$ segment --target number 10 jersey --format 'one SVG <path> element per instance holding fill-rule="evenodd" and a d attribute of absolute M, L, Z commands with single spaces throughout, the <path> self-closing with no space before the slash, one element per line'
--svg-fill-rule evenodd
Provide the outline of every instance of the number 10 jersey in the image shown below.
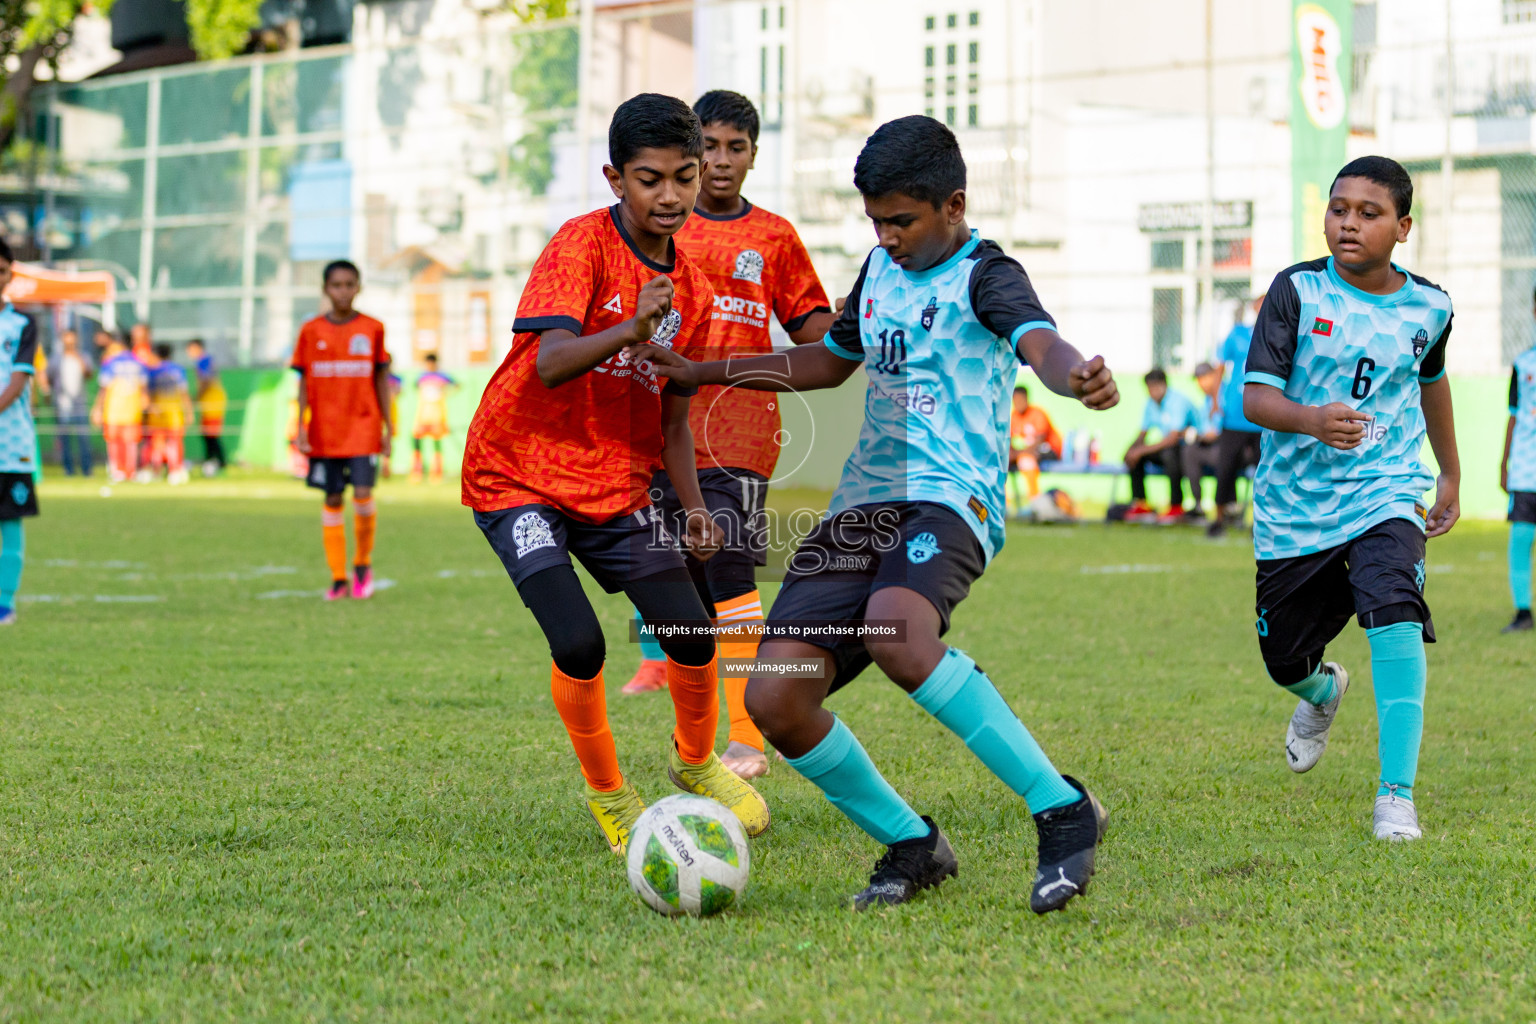
<path fill-rule="evenodd" d="M 934 502 L 951 508 L 969 524 L 990 560 L 1003 546 L 1004 493 L 1012 392 L 1020 363 L 1014 351 L 1019 338 L 1031 329 L 1056 327 L 1039 301 L 1021 265 L 972 231 L 970 240 L 947 261 L 921 272 L 905 272 L 878 247 L 869 255 L 840 315 L 824 341 L 830 352 L 863 363 L 868 379 L 863 427 L 829 506 L 830 515 L 860 505 L 890 502 Z"/>

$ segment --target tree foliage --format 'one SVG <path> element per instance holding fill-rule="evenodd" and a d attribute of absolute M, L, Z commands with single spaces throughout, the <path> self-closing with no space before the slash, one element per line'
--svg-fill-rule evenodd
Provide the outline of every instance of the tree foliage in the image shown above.
<path fill-rule="evenodd" d="M 252 31 L 259 27 L 261 0 L 184 0 L 191 45 L 201 59 L 223 59 L 242 52 L 246 49 Z"/>
<path fill-rule="evenodd" d="M 100 0 L 93 4 L 80 0 L 0 0 L 0 151 L 4 151 L 14 136 L 25 109 L 39 66 L 57 67 L 58 60 L 72 40 L 75 21 L 81 13 L 92 10 L 104 13 L 110 8 L 111 0 Z"/>
<path fill-rule="evenodd" d="M 543 195 L 552 180 L 554 157 L 553 136 L 557 131 L 571 127 L 569 111 L 577 105 L 578 91 L 579 36 L 575 28 L 565 27 L 519 34 L 514 38 L 514 63 L 509 74 L 509 88 L 522 102 L 525 119 L 531 123 L 529 129 L 516 141 L 509 156 L 509 173 L 535 195 Z M 573 12 L 569 0 L 514 0 L 508 7 L 525 23 L 565 18 Z"/>

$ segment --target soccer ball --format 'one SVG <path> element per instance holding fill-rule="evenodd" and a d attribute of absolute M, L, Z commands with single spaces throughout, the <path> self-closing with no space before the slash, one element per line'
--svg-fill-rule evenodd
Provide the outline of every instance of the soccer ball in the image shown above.
<path fill-rule="evenodd" d="M 639 815 L 628 841 L 628 878 L 632 888 L 649 907 L 666 916 L 710 916 L 728 908 L 747 885 L 750 863 L 749 849 L 743 828 L 734 813 L 713 799 L 692 795 L 672 795 L 656 802 Z"/>

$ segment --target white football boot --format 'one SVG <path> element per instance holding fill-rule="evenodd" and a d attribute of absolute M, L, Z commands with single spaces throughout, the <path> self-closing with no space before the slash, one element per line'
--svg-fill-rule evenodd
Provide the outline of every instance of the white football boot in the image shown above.
<path fill-rule="evenodd" d="M 1416 840 L 1422 838 L 1422 831 L 1419 825 L 1415 806 L 1412 800 L 1397 796 L 1397 785 L 1387 784 L 1389 790 L 1388 794 L 1378 796 L 1375 801 L 1373 817 L 1373 830 L 1375 839 L 1396 842 Z"/>
<path fill-rule="evenodd" d="M 1342 700 L 1349 686 L 1349 675 L 1337 662 L 1328 662 L 1323 666 L 1334 675 L 1337 691 L 1333 699 L 1322 705 L 1315 705 L 1305 700 L 1300 701 L 1288 725 L 1285 744 L 1286 757 L 1289 768 L 1295 773 L 1303 773 L 1314 767 L 1320 760 L 1326 748 L 1330 729 Z"/>

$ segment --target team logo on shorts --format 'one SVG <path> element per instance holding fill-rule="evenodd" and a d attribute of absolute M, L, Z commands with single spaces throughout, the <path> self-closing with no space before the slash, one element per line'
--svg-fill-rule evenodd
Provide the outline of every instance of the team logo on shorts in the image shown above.
<path fill-rule="evenodd" d="M 1413 340 L 1413 354 L 1415 358 L 1419 357 L 1424 351 L 1428 344 L 1428 336 L 1427 331 L 1421 328 L 1415 334 Z"/>
<path fill-rule="evenodd" d="M 655 330 L 649 341 L 653 344 L 671 348 L 671 343 L 678 333 L 682 324 L 682 317 L 675 308 L 669 310 Z"/>
<path fill-rule="evenodd" d="M 15 482 L 11 490 L 11 496 L 13 504 L 20 506 L 26 504 L 29 496 L 29 489 L 24 482 Z"/>
<path fill-rule="evenodd" d="M 353 356 L 366 356 L 370 354 L 372 350 L 372 341 L 365 335 L 360 333 L 352 335 L 349 341 L 349 354 Z"/>
<path fill-rule="evenodd" d="M 934 534 L 930 532 L 924 532 L 910 539 L 907 543 L 907 553 L 910 562 L 917 564 L 927 563 L 934 555 L 941 553 L 937 540 Z"/>
<path fill-rule="evenodd" d="M 515 544 L 517 558 L 525 557 L 529 552 L 548 547 L 556 547 L 556 542 L 548 523 L 537 511 L 528 511 L 519 516 L 513 523 L 513 539 Z"/>
<path fill-rule="evenodd" d="M 763 256 L 755 250 L 747 249 L 739 253 L 736 259 L 733 279 L 760 284 L 765 262 Z"/>
<path fill-rule="evenodd" d="M 1419 559 L 1414 567 L 1416 585 L 1421 594 L 1423 591 L 1426 580 L 1426 564 L 1424 559 Z"/>

